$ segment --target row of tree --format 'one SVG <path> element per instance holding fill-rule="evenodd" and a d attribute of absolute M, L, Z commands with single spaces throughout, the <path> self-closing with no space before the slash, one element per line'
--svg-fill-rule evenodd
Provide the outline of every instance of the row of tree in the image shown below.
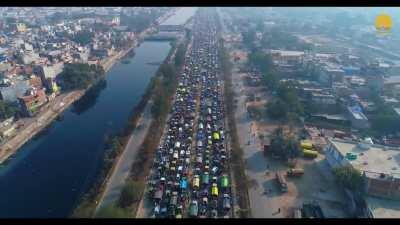
<path fill-rule="evenodd" d="M 267 89 L 277 97 L 267 104 L 267 113 L 271 118 L 276 119 L 287 119 L 296 120 L 300 116 L 304 114 L 304 108 L 297 95 L 296 83 L 291 81 L 289 82 L 280 82 L 278 70 L 274 67 L 271 56 L 267 54 L 260 51 L 250 52 L 248 59 L 250 65 L 256 68 L 261 72 L 263 84 L 269 88 Z"/>

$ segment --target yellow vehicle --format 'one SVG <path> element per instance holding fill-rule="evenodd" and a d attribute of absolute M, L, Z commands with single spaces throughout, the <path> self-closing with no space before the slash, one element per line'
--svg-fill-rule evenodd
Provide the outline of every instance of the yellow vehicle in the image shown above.
<path fill-rule="evenodd" d="M 216 140 L 220 140 L 220 136 L 218 132 L 214 132 L 213 135 L 213 139 Z"/>
<path fill-rule="evenodd" d="M 313 150 L 314 148 L 313 149 L 313 144 L 306 140 L 302 140 L 304 141 L 301 141 L 301 147 L 305 150 Z"/>
<path fill-rule="evenodd" d="M 211 194 L 214 196 L 218 197 L 218 188 L 216 183 L 213 183 L 212 185 L 212 189 Z"/>
<path fill-rule="evenodd" d="M 307 150 L 303 150 L 304 157 L 311 158 L 316 158 L 318 156 L 318 152 L 317 151 Z"/>
<path fill-rule="evenodd" d="M 199 188 L 200 184 L 200 180 L 198 175 L 195 175 L 193 181 L 193 187 L 195 188 Z"/>

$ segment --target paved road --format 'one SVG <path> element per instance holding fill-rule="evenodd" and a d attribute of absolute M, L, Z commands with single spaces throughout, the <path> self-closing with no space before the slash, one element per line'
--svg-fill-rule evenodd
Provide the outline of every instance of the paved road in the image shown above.
<path fill-rule="evenodd" d="M 141 119 L 139 120 L 137 128 L 135 128 L 122 154 L 119 159 L 115 168 L 111 176 L 107 182 L 107 186 L 97 207 L 96 211 L 102 207 L 118 200 L 120 193 L 129 174 L 132 165 L 135 159 L 137 153 L 146 135 L 152 120 L 151 111 L 151 106 L 153 102 L 149 101 L 144 110 Z"/>

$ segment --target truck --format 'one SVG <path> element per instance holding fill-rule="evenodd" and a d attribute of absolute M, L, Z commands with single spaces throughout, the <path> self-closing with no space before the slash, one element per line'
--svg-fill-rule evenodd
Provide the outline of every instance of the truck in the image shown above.
<path fill-rule="evenodd" d="M 302 176 L 304 174 L 304 170 L 300 168 L 296 168 L 292 169 L 289 169 L 287 172 L 287 176 L 291 176 L 296 177 Z"/>
<path fill-rule="evenodd" d="M 278 172 L 276 172 L 276 178 L 278 183 L 280 187 L 281 192 L 284 193 L 288 191 L 287 184 L 286 180 L 282 174 Z"/>

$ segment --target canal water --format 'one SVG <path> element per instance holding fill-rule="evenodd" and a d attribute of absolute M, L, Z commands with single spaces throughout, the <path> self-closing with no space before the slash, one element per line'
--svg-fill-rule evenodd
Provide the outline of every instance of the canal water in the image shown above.
<path fill-rule="evenodd" d="M 163 42 L 145 41 L 135 51 L 135 56 L 130 59 L 130 63 L 118 63 L 107 73 L 105 82 L 99 84 L 95 90 L 91 92 L 89 96 L 65 111 L 60 121 L 56 121 L 43 134 L 24 145 L 11 161 L 0 168 L 0 218 L 35 217 L 43 218 L 56 217 L 67 217 L 70 213 L 82 194 L 88 189 L 93 182 L 101 166 L 106 136 L 120 132 L 126 123 L 132 109 L 139 102 L 158 66 L 149 64 L 147 62 L 159 62 L 165 59 L 171 47 L 169 42 Z"/>
<path fill-rule="evenodd" d="M 170 17 L 161 24 L 162 25 L 182 25 L 186 23 L 195 13 L 197 11 L 198 7 L 181 7 L 174 15 Z"/>

